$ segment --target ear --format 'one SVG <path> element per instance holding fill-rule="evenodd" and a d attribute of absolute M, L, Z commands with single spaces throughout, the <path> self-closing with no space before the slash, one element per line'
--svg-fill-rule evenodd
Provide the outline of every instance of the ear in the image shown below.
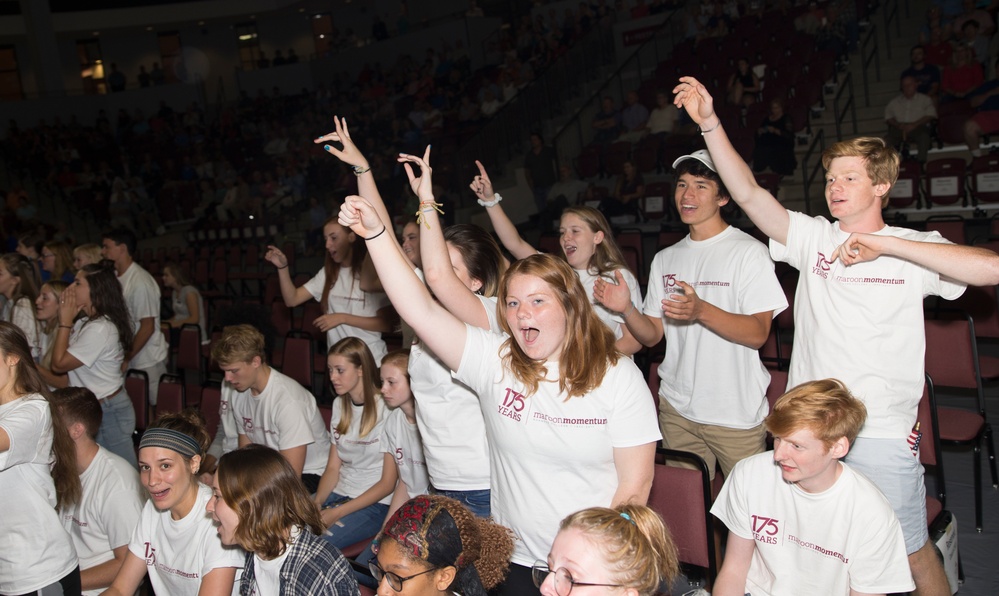
<path fill-rule="evenodd" d="M 18 365 L 20 360 L 18 356 L 12 354 L 8 354 L 5 358 L 5 364 L 9 367 L 14 367 Z"/>
<path fill-rule="evenodd" d="M 250 363 L 251 367 L 255 368 L 259 368 L 263 364 L 262 360 L 260 356 L 254 356 Z"/>
<path fill-rule="evenodd" d="M 84 425 L 80 422 L 74 422 L 69 425 L 68 430 L 70 437 L 75 441 L 85 434 L 86 432 Z"/>
<path fill-rule="evenodd" d="M 719 195 L 719 196 L 716 200 L 717 203 L 719 207 L 723 207 L 729 203 L 731 199 L 727 196 Z"/>
<path fill-rule="evenodd" d="M 886 183 L 880 183 L 874 185 L 874 194 L 879 200 L 883 199 L 890 189 L 890 184 Z"/>
<path fill-rule="evenodd" d="M 435 585 L 438 590 L 443 592 L 449 588 L 455 579 L 458 570 L 453 566 L 449 566 L 438 570 L 437 571 L 434 576 Z"/>
<path fill-rule="evenodd" d="M 836 459 L 840 459 L 846 456 L 850 448 L 849 440 L 844 436 L 837 439 L 829 449 L 829 453 Z"/>
<path fill-rule="evenodd" d="M 189 462 L 192 475 L 197 475 L 199 472 L 202 460 L 200 455 L 194 455 Z"/>
<path fill-rule="evenodd" d="M 482 281 L 477 278 L 471 278 L 472 285 L 472 289 L 473 293 L 479 293 L 482 289 L 484 285 Z"/>
<path fill-rule="evenodd" d="M 597 231 L 594 236 L 594 244 L 598 244 L 602 243 L 605 238 L 605 235 L 603 231 Z"/>

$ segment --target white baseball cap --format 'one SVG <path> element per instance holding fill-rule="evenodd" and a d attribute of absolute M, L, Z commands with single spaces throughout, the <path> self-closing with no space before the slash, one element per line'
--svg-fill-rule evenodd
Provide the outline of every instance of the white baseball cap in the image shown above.
<path fill-rule="evenodd" d="M 682 161 L 689 159 L 694 159 L 700 161 L 705 165 L 713 172 L 717 173 L 717 170 L 713 162 L 709 153 L 706 149 L 696 151 L 689 155 L 682 156 L 678 158 L 673 162 L 672 166 L 674 170 Z"/>

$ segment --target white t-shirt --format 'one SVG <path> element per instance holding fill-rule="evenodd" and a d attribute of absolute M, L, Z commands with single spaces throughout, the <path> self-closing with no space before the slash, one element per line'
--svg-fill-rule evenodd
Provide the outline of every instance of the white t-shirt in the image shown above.
<path fill-rule="evenodd" d="M 198 324 L 200 328 L 201 338 L 202 344 L 208 340 L 207 318 L 206 318 L 203 298 L 199 291 L 193 286 L 188 285 L 172 292 L 171 297 L 171 305 L 176 317 L 188 318 L 191 314 L 187 304 L 187 297 L 192 294 L 196 296 L 196 301 L 198 312 L 199 320 Z"/>
<path fill-rule="evenodd" d="M 333 491 L 339 495 L 356 498 L 369 489 L 381 479 L 384 459 L 382 453 L 383 428 L 387 417 L 387 410 L 380 395 L 376 396 L 377 422 L 370 432 L 363 437 L 359 436 L 363 407 L 352 403 L 348 395 L 338 396 L 333 406 L 330 428 L 330 434 L 341 462 L 338 482 Z M 351 409 L 351 421 L 346 434 L 340 435 L 335 430 L 342 416 L 342 403 L 348 404 Z M 391 503 L 391 493 L 378 502 L 386 505 Z"/>
<path fill-rule="evenodd" d="M 397 465 L 400 479 L 406 484 L 410 498 L 427 493 L 429 486 L 429 478 L 419 431 L 416 423 L 409 423 L 401 408 L 397 408 L 388 412 L 383 430 L 382 453 L 388 453 L 392 455 Z"/>
<path fill-rule="evenodd" d="M 379 309 L 391 305 L 385 293 L 366 292 L 361 289 L 359 280 L 353 278 L 351 267 L 341 267 L 336 281 L 329 292 L 327 303 L 327 311 L 331 313 L 343 313 L 366 317 L 375 317 Z M 327 342 L 330 347 L 345 337 L 356 337 L 364 341 L 371 351 L 377 365 L 381 365 L 381 360 L 387 352 L 386 345 L 379 332 L 370 331 L 347 325 L 340 325 L 327 331 Z M 320 269 L 317 274 L 304 285 L 316 301 L 321 301 L 326 279 L 325 269 Z"/>
<path fill-rule="evenodd" d="M 416 415 L 431 483 L 436 489 L 460 491 L 485 490 L 490 489 L 490 465 L 488 442 L 478 396 L 469 387 L 452 377 L 450 370 L 421 342 L 412 345 L 409 360 L 410 387 L 417 402 Z M 487 315 L 491 331 L 499 333 L 500 329 L 496 317 L 496 299 L 477 295 Z"/>
<path fill-rule="evenodd" d="M 903 438 L 908 436 L 916 420 L 918 404 L 923 391 L 925 339 L 923 300 L 928 294 L 954 300 L 964 292 L 965 285 L 942 277 L 936 272 L 899 258 L 884 256 L 870 262 L 844 267 L 840 260 L 829 263 L 833 253 L 850 235 L 822 217 L 811 218 L 801 213 L 790 212 L 787 246 L 771 241 L 770 252 L 775 259 L 785 261 L 800 271 L 794 308 L 795 332 L 788 387 L 817 379 L 838 378 L 866 405 L 869 414 L 859 436 L 873 438 Z M 887 226 L 876 234 L 924 242 L 949 243 L 936 232 L 922 232 Z"/>
<path fill-rule="evenodd" d="M 684 418 L 699 423 L 745 430 L 758 426 L 767 414 L 768 404 L 765 397 L 770 378 L 756 350 L 728 340 L 699 323 L 666 318 L 661 305 L 682 281 L 693 287 L 699 298 L 727 312 L 746 315 L 769 311 L 775 315 L 787 308 L 787 300 L 774 273 L 774 266 L 763 244 L 733 226 L 729 226 L 722 232 L 706 240 L 694 241 L 689 236 L 658 253 L 653 260 L 643 311 L 648 316 L 661 318 L 666 340 L 665 357 L 658 369 L 660 380 L 659 392 Z"/>
<path fill-rule="evenodd" d="M 268 382 L 259 395 L 254 396 L 249 388 L 243 392 L 233 392 L 229 395 L 232 414 L 238 425 L 238 433 L 246 436 L 252 443 L 265 445 L 279 451 L 306 445 L 306 457 L 302 474 L 322 474 L 325 469 L 329 454 L 330 440 L 325 428 L 325 423 L 319 411 L 314 397 L 297 382 L 271 367 Z"/>
<path fill-rule="evenodd" d="M 30 394 L 0 406 L 0 426 L 10 438 L 10 448 L 0 453 L 0 579 L 0 594 L 20 594 L 35 591 L 67 575 L 79 564 L 71 537 L 64 530 L 56 509 L 56 491 L 50 472 L 53 439 L 51 414 L 48 403 L 40 394 Z"/>
<path fill-rule="evenodd" d="M 129 543 L 129 552 L 146 562 L 148 575 L 156 593 L 174 596 L 197 596 L 203 578 L 214 569 L 231 567 L 240 569 L 244 566 L 245 552 L 237 547 L 224 547 L 217 534 L 217 530 L 211 518 L 206 512 L 206 505 L 212 494 L 207 486 L 199 484 L 197 500 L 190 512 L 181 520 L 172 520 L 170 511 L 158 511 L 150 500 L 143 507 L 140 518 Z"/>
<path fill-rule="evenodd" d="M 80 361 L 82 365 L 68 372 L 69 384 L 76 387 L 84 387 L 90 390 L 100 399 L 113 395 L 124 383 L 124 374 L 121 368 L 124 355 L 119 339 L 117 328 L 108 318 L 102 317 L 97 319 L 81 319 L 74 324 L 67 349 L 68 353 Z"/>
<path fill-rule="evenodd" d="M 500 352 L 506 336 L 466 325 L 467 338 L 457 376 L 478 393 L 490 444 L 491 471 L 491 512 L 497 522 L 512 529 L 518 538 L 512 561 L 526 567 L 546 557 L 557 532 L 560 520 L 570 513 L 592 506 L 609 506 L 618 486 L 613 449 L 640 446 L 661 439 L 653 400 L 643 375 L 631 359 L 622 358 L 607 371 L 600 386 L 585 396 L 566 399 L 558 387 L 558 365 L 548 361 L 548 380 L 540 383 L 536 393 L 526 397 L 524 387 L 504 368 Z"/>
<path fill-rule="evenodd" d="M 80 476 L 82 487 L 82 498 L 80 503 L 62 511 L 63 526 L 72 537 L 78 555 L 81 570 L 89 569 L 114 558 L 113 549 L 127 545 L 138 522 L 145 498 L 145 491 L 141 486 L 136 468 L 120 457 L 100 446 L 98 451 L 91 463 Z M 84 590 L 84 596 L 97 596 L 103 589 Z"/>
<path fill-rule="evenodd" d="M 35 315 L 35 306 L 27 296 L 23 296 L 14 304 L 9 300 L 5 302 L 2 311 L 3 319 L 9 321 L 23 331 L 31 348 L 33 360 L 38 361 L 44 352 L 43 340 L 44 334 L 41 330 L 41 326 Z"/>
<path fill-rule="evenodd" d="M 220 392 L 219 422 L 216 435 L 207 453 L 217 458 L 238 448 L 238 436 L 241 426 L 237 421 L 231 406 L 233 398 L 237 393 L 229 383 L 223 381 Z"/>
<path fill-rule="evenodd" d="M 159 286 L 151 275 L 137 263 L 133 262 L 118 278 L 122 286 L 124 298 L 132 320 L 133 332 L 137 332 L 143 318 L 154 318 L 153 332 L 141 350 L 131 358 L 130 368 L 145 369 L 165 361 L 168 355 L 166 342 L 160 330 L 161 293 Z"/>
<path fill-rule="evenodd" d="M 575 271 L 596 313 L 602 322 L 610 328 L 614 334 L 615 339 L 620 339 L 623 334 L 624 317 L 619 313 L 609 310 L 593 298 L 594 285 L 599 276 L 595 275 L 589 271 L 576 269 Z M 630 291 L 630 300 L 632 304 L 641 304 L 641 294 L 639 284 L 637 280 L 629 269 L 620 269 L 622 275 Z M 616 283 L 614 276 L 607 276 L 603 279 L 609 283 Z"/>
<path fill-rule="evenodd" d="M 848 595 L 851 589 L 865 593 L 905 593 L 914 589 L 900 525 L 888 501 L 867 478 L 843 464 L 840 476 L 832 487 L 821 493 L 807 493 L 796 484 L 785 483 L 771 451 L 748 457 L 736 464 L 710 511 L 723 522 L 735 536 L 756 541 L 745 590 L 755 596 L 798 596 L 806 594 Z"/>
<path fill-rule="evenodd" d="M 284 552 L 271 560 L 263 560 L 255 553 L 253 558 L 255 589 L 254 596 L 277 596 L 281 594 L 281 582 L 280 571 L 291 549 L 286 547 Z"/>

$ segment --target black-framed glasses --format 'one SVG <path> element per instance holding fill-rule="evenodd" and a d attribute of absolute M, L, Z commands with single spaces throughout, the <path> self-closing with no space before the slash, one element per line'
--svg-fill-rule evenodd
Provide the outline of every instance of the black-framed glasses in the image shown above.
<path fill-rule="evenodd" d="M 532 567 L 532 575 L 533 581 L 536 587 L 540 588 L 549 575 L 554 573 L 554 587 L 555 591 L 558 596 L 569 596 L 574 586 L 624 587 L 617 584 L 595 583 L 591 583 L 576 581 L 565 567 L 554 570 L 549 569 L 548 564 L 544 561 L 538 560 Z"/>
<path fill-rule="evenodd" d="M 379 566 L 376 559 L 371 559 L 368 564 L 369 569 L 376 582 L 380 584 L 384 577 L 390 588 L 397 592 L 402 592 L 404 582 L 414 578 L 437 570 L 436 566 L 422 572 L 411 575 L 407 577 L 402 577 L 394 573 L 385 571 Z"/>

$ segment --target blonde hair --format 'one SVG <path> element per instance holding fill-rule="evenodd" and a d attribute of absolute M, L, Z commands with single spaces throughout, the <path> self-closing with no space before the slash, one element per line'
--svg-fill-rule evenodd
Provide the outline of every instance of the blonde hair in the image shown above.
<path fill-rule="evenodd" d="M 589 228 L 592 233 L 602 232 L 604 236 L 603 240 L 595 246 L 594 252 L 591 256 L 588 265 L 588 269 L 591 274 L 602 276 L 608 275 L 617 270 L 628 268 L 622 253 L 613 236 L 612 230 L 604 215 L 596 209 L 585 206 L 577 206 L 564 209 L 559 220 L 570 214 L 580 218 Z"/>
<path fill-rule="evenodd" d="M 42 322 L 43 326 L 43 331 L 50 337 L 46 349 L 39 362 L 40 366 L 51 370 L 51 364 L 55 343 L 54 332 L 57 331 L 59 321 L 58 313 L 53 318 L 46 322 Z M 55 295 L 58 302 L 68 285 L 66 282 L 58 279 L 52 279 L 42 284 L 39 294 L 43 294 L 47 285 Z"/>
<path fill-rule="evenodd" d="M 808 429 L 829 449 L 840 437 L 846 437 L 852 445 L 866 419 L 867 412 L 864 404 L 852 395 L 841 381 L 834 379 L 824 379 L 798 385 L 780 397 L 774 405 L 772 413 L 765 419 L 764 423 L 768 431 L 776 437 L 786 436 L 799 430 Z"/>
<path fill-rule="evenodd" d="M 560 524 L 560 530 L 574 528 L 583 532 L 593 545 L 598 549 L 612 574 L 612 583 L 637 590 L 640 596 L 654 596 L 663 582 L 671 583 L 679 569 L 678 551 L 661 517 L 646 505 L 624 504 L 614 508 L 594 507 L 576 512 L 563 519 Z"/>
<path fill-rule="evenodd" d="M 259 357 L 262 363 L 265 361 L 265 340 L 263 334 L 249 323 L 224 327 L 222 336 L 212 348 L 211 357 L 214 362 L 221 365 L 228 365 L 240 362 L 252 362 L 255 357 Z"/>
<path fill-rule="evenodd" d="M 101 249 L 99 245 L 92 243 L 88 243 L 77 246 L 73 251 L 74 258 L 78 258 L 82 261 L 86 261 L 82 265 L 97 264 L 102 260 Z"/>
<path fill-rule="evenodd" d="M 890 190 L 897 180 L 900 166 L 900 156 L 896 150 L 879 137 L 857 137 L 857 138 L 840 141 L 827 148 L 822 155 L 822 164 L 824 169 L 828 171 L 833 160 L 839 157 L 861 157 L 865 163 L 866 172 L 874 185 L 881 184 L 889 184 L 889 189 L 882 198 L 882 209 L 888 206 Z"/>
<path fill-rule="evenodd" d="M 378 421 L 378 411 L 377 406 L 378 394 L 376 381 L 378 370 L 368 346 L 361 340 L 355 337 L 347 337 L 334 344 L 328 351 L 327 358 L 337 355 L 345 358 L 348 362 L 361 369 L 361 380 L 364 397 L 359 436 L 364 437 L 373 430 Z M 351 401 L 349 396 L 339 396 L 341 411 L 341 417 L 334 431 L 342 435 L 348 432 L 352 419 Z"/>
<path fill-rule="evenodd" d="M 498 295 L 497 309 L 500 326 L 508 336 L 502 348 L 504 365 L 531 395 L 536 392 L 540 381 L 547 373 L 544 363 L 532 359 L 524 352 L 513 338 L 514 333 L 506 319 L 506 297 L 509 292 L 510 279 L 518 275 L 536 276 L 550 286 L 556 299 L 560 302 L 566 321 L 565 338 L 559 363 L 559 391 L 567 394 L 567 398 L 583 396 L 598 387 L 610 366 L 615 364 L 621 355 L 615 346 L 614 335 L 595 313 L 577 275 L 564 259 L 543 253 L 538 253 L 513 263 L 502 278 Z"/>

